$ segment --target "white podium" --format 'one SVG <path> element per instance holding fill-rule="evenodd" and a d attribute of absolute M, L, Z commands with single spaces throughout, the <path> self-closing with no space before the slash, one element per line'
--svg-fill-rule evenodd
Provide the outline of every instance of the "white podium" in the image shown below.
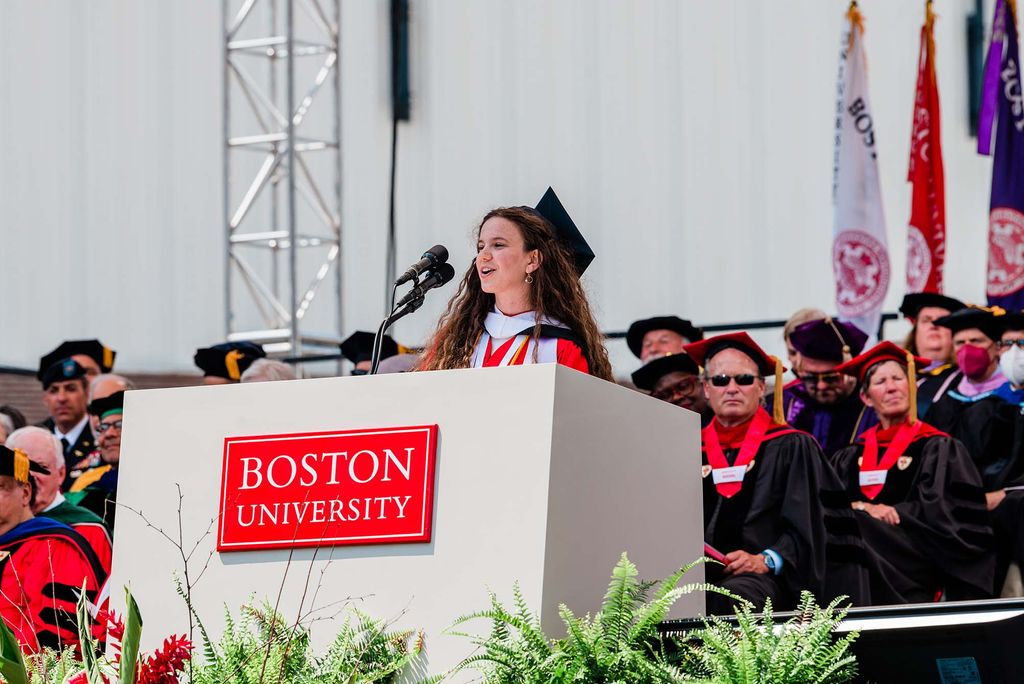
<path fill-rule="evenodd" d="M 115 604 L 121 601 L 121 585 L 129 584 L 145 617 L 144 647 L 152 647 L 168 633 L 188 631 L 188 616 L 171 578 L 184 570 L 178 550 L 150 525 L 178 539 L 180 483 L 180 524 L 186 553 L 198 543 L 188 567 L 192 581 L 206 568 L 193 590 L 193 601 L 214 637 L 222 630 L 225 603 L 233 612 L 253 595 L 275 602 L 280 591 L 280 610 L 291 621 L 299 614 L 329 617 L 346 598 L 375 617 L 395 620 L 395 626 L 425 630 L 427 669 L 440 674 L 472 651 L 466 639 L 442 634 L 459 615 L 488 607 L 488 589 L 506 601 L 516 580 L 548 630 L 559 631 L 558 604 L 564 602 L 577 614 L 598 609 L 614 564 L 625 550 L 644 578 L 661 578 L 703 554 L 698 415 L 561 366 L 535 365 L 522 367 L 337 378 L 129 392 L 126 398 L 119 495 L 113 564 L 112 587 Z M 218 517 L 226 437 L 241 435 L 273 435 L 437 424 L 432 532 L 430 542 L 217 552 Z M 676 618 L 703 612 L 703 594 L 684 596 L 672 613 Z M 314 625 L 314 645 L 323 646 L 336 631 L 328 619 Z M 698 567 L 684 581 L 703 581 L 703 571 Z"/>

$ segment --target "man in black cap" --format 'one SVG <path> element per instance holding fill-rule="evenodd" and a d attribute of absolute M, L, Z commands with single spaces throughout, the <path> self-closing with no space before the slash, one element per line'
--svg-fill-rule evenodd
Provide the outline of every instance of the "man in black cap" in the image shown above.
<path fill-rule="evenodd" d="M 648 392 L 655 398 L 693 411 L 701 415 L 701 427 L 706 427 L 714 416 L 709 406 L 700 381 L 700 368 L 684 351 L 674 354 L 670 354 L 651 360 L 631 375 L 632 379 L 637 388 Z"/>
<path fill-rule="evenodd" d="M 87 403 L 87 371 L 78 362 L 70 358 L 64 358 L 52 364 L 39 374 L 43 387 L 43 402 L 50 416 L 38 425 L 51 431 L 61 443 L 65 459 L 69 463 L 75 463 L 88 457 L 95 447 L 95 442 L 86 411 Z"/>
<path fill-rule="evenodd" d="M 960 300 L 937 293 L 909 293 L 904 297 L 899 310 L 912 325 L 903 347 L 912 353 L 930 360 L 930 365 L 918 371 L 918 387 L 917 391 L 918 415 L 924 417 L 930 407 L 947 389 L 951 375 L 957 371 L 954 359 L 952 336 L 949 328 L 937 325 L 935 321 L 967 306 Z"/>
<path fill-rule="evenodd" d="M 95 386 L 88 410 L 97 422 L 97 437 L 100 458 L 98 462 L 78 474 L 71 486 L 67 495 L 68 500 L 91 511 L 100 517 L 113 533 L 115 522 L 117 485 L 125 389 L 126 385 L 110 382 Z M 119 377 L 110 375 L 104 377 L 113 378 Z"/>
<path fill-rule="evenodd" d="M 786 386 L 784 393 L 785 419 L 790 426 L 810 433 L 818 441 L 827 457 L 853 443 L 860 434 L 879 422 L 873 410 L 862 402 L 856 392 L 856 379 L 836 371 L 836 367 L 862 352 L 868 336 L 852 323 L 826 317 L 799 325 L 790 333 L 790 342 L 796 351 L 796 381 Z"/>
<path fill-rule="evenodd" d="M 632 353 L 644 363 L 664 355 L 681 353 L 685 345 L 703 339 L 703 332 L 689 321 L 675 316 L 658 316 L 633 322 L 628 329 L 626 338 L 628 346 Z"/>
<path fill-rule="evenodd" d="M 229 342 L 198 349 L 194 356 L 194 364 L 204 372 L 202 384 L 207 385 L 240 383 L 241 376 L 255 360 L 266 356 L 262 347 L 254 343 L 246 341 L 239 342 Z"/>
<path fill-rule="evenodd" d="M 43 373 L 53 364 L 66 358 L 71 358 L 84 368 L 87 376 L 91 378 L 102 373 L 108 373 L 112 370 L 117 353 L 94 338 L 89 340 L 71 340 L 62 342 L 58 347 L 41 357 L 37 377 L 41 382 Z"/>
<path fill-rule="evenodd" d="M 355 376 L 368 374 L 371 368 L 373 345 L 375 337 L 373 333 L 365 331 L 357 331 L 340 343 L 341 354 L 354 365 L 351 374 Z M 406 352 L 405 348 L 399 345 L 388 335 L 383 335 L 380 358 L 382 360 Z"/>

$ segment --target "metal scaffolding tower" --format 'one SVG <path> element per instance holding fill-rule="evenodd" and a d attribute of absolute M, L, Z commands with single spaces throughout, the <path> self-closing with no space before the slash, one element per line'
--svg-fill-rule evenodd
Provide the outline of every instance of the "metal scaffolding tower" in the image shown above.
<path fill-rule="evenodd" d="M 248 340 L 263 344 L 268 353 L 294 357 L 337 350 L 342 333 L 340 83 L 339 54 L 340 0 L 222 0 L 224 29 L 223 115 L 225 230 L 226 249 L 225 286 L 226 329 L 229 340 Z"/>

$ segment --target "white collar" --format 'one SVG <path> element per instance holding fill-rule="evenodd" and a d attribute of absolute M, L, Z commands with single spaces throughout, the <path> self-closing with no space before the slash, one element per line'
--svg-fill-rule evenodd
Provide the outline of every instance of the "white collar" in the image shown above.
<path fill-rule="evenodd" d="M 56 495 L 51 504 L 46 507 L 42 512 L 48 512 L 62 504 L 65 500 L 65 496 L 59 490 Z"/>
<path fill-rule="evenodd" d="M 533 310 L 513 316 L 507 316 L 495 308 L 492 312 L 488 313 L 484 322 L 485 329 L 492 338 L 500 340 L 514 336 L 533 326 L 539 320 L 541 324 L 565 328 L 566 326 L 554 319 L 544 316 L 538 316 Z"/>
<path fill-rule="evenodd" d="M 65 438 L 69 444 L 75 444 L 88 422 L 88 413 L 70 430 L 66 433 L 62 433 L 55 423 L 54 426 L 53 431 L 58 439 Z"/>

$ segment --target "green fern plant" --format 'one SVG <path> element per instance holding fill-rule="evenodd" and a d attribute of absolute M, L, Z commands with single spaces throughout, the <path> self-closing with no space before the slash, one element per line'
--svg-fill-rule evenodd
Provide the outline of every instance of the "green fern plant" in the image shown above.
<path fill-rule="evenodd" d="M 527 606 L 517 583 L 513 590 L 513 605 L 508 609 L 491 593 L 491 608 L 460 617 L 452 628 L 474 620 L 485 619 L 491 622 L 490 633 L 484 637 L 451 630 L 455 634 L 466 637 L 479 647 L 479 652 L 463 660 L 454 670 L 476 669 L 490 684 L 585 682 L 620 682 L 624 684 L 676 684 L 695 680 L 669 661 L 656 627 L 666 616 L 672 605 L 684 594 L 698 590 L 722 591 L 705 584 L 678 585 L 682 576 L 701 561 L 688 564 L 658 584 L 639 581 L 637 569 L 624 552 L 615 567 L 600 611 L 594 616 L 575 616 L 565 604 L 560 606 L 560 616 L 566 628 L 566 638 L 555 641 L 544 635 L 539 619 Z"/>
<path fill-rule="evenodd" d="M 736 625 L 716 616 L 709 618 L 704 629 L 690 635 L 685 642 L 680 643 L 682 658 L 679 669 L 694 677 L 723 684 L 840 684 L 851 681 L 856 674 L 856 659 L 849 649 L 857 637 L 856 631 L 837 639 L 833 631 L 846 614 L 846 608 L 840 607 L 846 597 L 837 599 L 823 609 L 817 606 L 811 593 L 804 591 L 801 596 L 796 616 L 780 626 L 774 625 L 771 601 L 767 601 L 761 617 L 754 614 L 752 606 L 745 604 L 736 609 Z"/>
<path fill-rule="evenodd" d="M 391 631 L 384 621 L 373 619 L 358 611 L 353 611 L 343 623 L 333 642 L 321 656 L 312 655 L 308 629 L 301 625 L 289 625 L 280 613 L 265 602 L 258 605 L 243 606 L 238 620 L 226 609 L 224 634 L 215 644 L 201 628 L 207 662 L 193 667 L 190 684 L 254 684 L 258 682 L 287 682 L 291 684 L 310 684 L 328 681 L 352 683 L 391 682 L 417 659 L 422 651 L 422 637 L 409 631 Z"/>

